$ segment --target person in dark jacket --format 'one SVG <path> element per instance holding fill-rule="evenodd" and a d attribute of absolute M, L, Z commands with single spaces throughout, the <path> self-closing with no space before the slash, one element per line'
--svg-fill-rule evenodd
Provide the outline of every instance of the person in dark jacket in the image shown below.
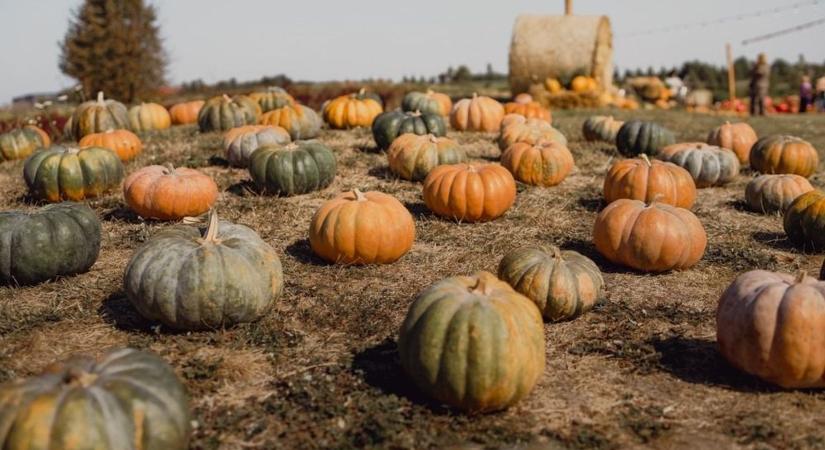
<path fill-rule="evenodd" d="M 807 112 L 809 105 L 813 104 L 814 96 L 814 92 L 810 77 L 805 74 L 802 78 L 800 85 L 800 98 L 799 113 L 803 113 Z"/>
<path fill-rule="evenodd" d="M 750 111 L 751 115 L 765 115 L 764 99 L 768 94 L 770 82 L 770 67 L 767 61 L 767 57 L 764 53 L 760 53 L 758 57 L 757 62 L 751 73 L 750 90 Z"/>

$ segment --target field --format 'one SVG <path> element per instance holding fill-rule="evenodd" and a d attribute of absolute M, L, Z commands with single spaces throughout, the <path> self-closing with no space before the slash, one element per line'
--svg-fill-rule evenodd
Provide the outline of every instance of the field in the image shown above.
<path fill-rule="evenodd" d="M 361 448 L 365 447 L 550 448 L 825 448 L 825 394 L 816 391 L 781 391 L 730 368 L 716 350 L 714 317 L 718 296 L 737 274 L 755 268 L 816 274 L 823 258 L 795 250 L 784 237 L 780 218 L 746 212 L 742 201 L 749 170 L 727 187 L 701 189 L 694 211 L 705 226 L 710 241 L 702 262 L 689 271 L 643 276 L 608 263 L 591 245 L 591 226 L 601 206 L 602 177 L 617 154 L 611 145 L 584 143 L 580 130 L 583 119 L 594 111 L 555 112 L 555 122 L 569 138 L 578 169 L 559 187 L 545 189 L 520 186 L 516 204 L 503 218 L 486 224 L 459 224 L 432 217 L 421 200 L 420 185 L 392 178 L 368 131 L 325 131 L 320 139 L 336 151 L 340 170 L 333 186 L 321 192 L 287 199 L 256 194 L 245 171 L 226 166 L 218 133 L 201 135 L 192 126 L 144 136 L 145 150 L 127 169 L 165 162 L 200 168 L 215 178 L 223 192 L 217 206 L 221 217 L 252 227 L 279 252 L 285 271 L 286 289 L 274 308 L 261 322 L 208 332 L 177 334 L 143 321 L 125 299 L 121 285 L 125 265 L 135 248 L 167 224 L 140 220 L 122 204 L 120 191 L 90 202 L 103 221 L 103 250 L 90 273 L 26 288 L 0 288 L 0 382 L 37 373 L 51 361 L 75 352 L 99 352 L 107 347 L 127 345 L 154 351 L 172 364 L 189 389 L 196 422 L 192 448 Z M 572 322 L 545 325 L 548 362 L 544 377 L 528 399 L 506 412 L 467 417 L 426 401 L 412 387 L 399 368 L 395 341 L 399 326 L 415 294 L 440 278 L 482 270 L 495 271 L 502 254 L 516 247 L 543 242 L 576 250 L 594 259 L 606 275 L 606 298 L 590 313 Z M 319 205 L 339 192 L 354 188 L 383 191 L 397 196 L 415 216 L 417 235 L 413 250 L 396 264 L 380 267 L 347 267 L 327 265 L 311 254 L 307 239 L 308 220 Z M 750 122 L 760 135 L 775 133 L 797 134 L 825 150 L 825 116 L 751 118 Z M 675 112 L 618 112 L 619 118 L 640 117 L 655 120 L 673 129 L 682 141 L 700 140 L 724 118 Z M 21 161 L 0 165 L 1 209 L 35 208 L 26 197 Z M 451 133 L 476 160 L 495 160 L 499 154 L 492 134 Z M 821 173 L 811 179 L 815 187 L 825 187 Z"/>

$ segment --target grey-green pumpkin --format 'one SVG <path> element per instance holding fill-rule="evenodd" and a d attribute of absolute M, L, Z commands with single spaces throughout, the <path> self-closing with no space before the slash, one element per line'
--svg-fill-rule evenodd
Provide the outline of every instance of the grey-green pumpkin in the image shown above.
<path fill-rule="evenodd" d="M 35 150 L 44 146 L 43 138 L 34 130 L 30 128 L 19 128 L 0 134 L 0 162 L 12 160 L 23 159 L 32 154 Z"/>
<path fill-rule="evenodd" d="M 64 126 L 64 129 L 69 129 L 73 138 L 78 141 L 83 137 L 89 134 L 104 132 L 110 130 L 122 129 L 131 130 L 127 107 L 118 101 L 104 98 L 103 92 L 98 92 L 97 99 L 81 103 L 75 110 L 69 120 Z"/>
<path fill-rule="evenodd" d="M 64 202 L 43 207 L 33 212 L 19 211 L 0 212 L 0 283 L 5 284 L 33 284 L 60 276 L 72 275 L 85 272 L 94 264 L 98 257 L 101 240 L 101 225 L 95 213 L 86 205 L 72 202 Z"/>
<path fill-rule="evenodd" d="M 294 104 L 295 100 L 287 91 L 280 87 L 272 86 L 263 91 L 254 92 L 249 95 L 250 98 L 258 103 L 261 108 L 262 112 L 266 112 L 286 106 Z"/>
<path fill-rule="evenodd" d="M 31 155 L 24 164 L 24 179 L 33 198 L 50 202 L 57 202 L 65 200 L 78 201 L 99 196 L 108 191 L 118 187 L 123 179 L 125 170 L 122 162 L 115 152 L 101 147 L 89 147 L 81 149 L 55 145 Z"/>
<path fill-rule="evenodd" d="M 436 114 L 423 114 L 419 112 L 403 112 L 399 110 L 383 112 L 374 119 L 372 127 L 372 133 L 377 145 L 380 149 L 384 149 L 388 148 L 394 139 L 400 135 L 410 133 L 418 135 L 424 135 L 431 134 L 437 137 L 446 136 L 446 125 L 442 117 Z"/>
<path fill-rule="evenodd" d="M 632 120 L 624 123 L 619 130 L 616 139 L 616 145 L 620 154 L 629 157 L 634 157 L 640 154 L 656 155 L 659 150 L 664 147 L 675 143 L 675 136 L 671 131 L 664 127 L 655 123 L 651 122 L 636 120 Z"/>
<path fill-rule="evenodd" d="M 329 148 L 317 141 L 298 141 L 282 146 L 263 146 L 254 151 L 250 158 L 248 167 L 251 176 L 257 187 L 265 192 L 281 195 L 298 195 L 322 189 L 329 185 L 333 180 L 336 174 L 337 164 L 334 153 Z"/>
<path fill-rule="evenodd" d="M 616 120 L 611 116 L 590 116 L 584 121 L 582 129 L 583 135 L 587 141 L 600 141 L 614 143 L 620 129 L 624 122 Z"/>
<path fill-rule="evenodd" d="M 198 124 L 201 132 L 218 131 L 225 131 L 239 126 L 256 124 L 261 113 L 261 109 L 258 103 L 246 96 L 240 95 L 231 98 L 226 95 L 210 98 L 203 106 L 199 112 L 198 117 Z"/>
<path fill-rule="evenodd" d="M 214 328 L 257 320 L 265 314 L 280 295 L 283 287 L 283 276 L 281 263 L 275 251 L 251 229 L 245 226 L 219 221 L 214 210 L 210 215 L 209 225 L 204 230 L 191 226 L 179 226 L 165 229 L 154 236 L 136 251 L 128 264 L 124 277 L 124 287 L 127 297 L 142 316 L 178 330 L 194 330 Z"/>
<path fill-rule="evenodd" d="M 697 188 L 724 185 L 736 178 L 739 173 L 740 167 L 739 159 L 733 151 L 699 142 L 692 143 L 680 143 L 667 146 L 660 150 L 657 156 L 658 158 L 675 164 L 687 170 L 693 178 Z"/>

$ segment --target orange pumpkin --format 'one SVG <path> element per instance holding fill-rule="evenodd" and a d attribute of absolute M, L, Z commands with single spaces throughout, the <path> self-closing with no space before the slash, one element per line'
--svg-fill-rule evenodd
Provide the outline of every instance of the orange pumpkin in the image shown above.
<path fill-rule="evenodd" d="M 154 103 L 142 103 L 142 104 L 134 106 L 129 110 L 128 114 L 132 130 L 139 131 L 147 131 L 168 129 L 171 125 L 171 118 L 169 112 L 161 105 Z"/>
<path fill-rule="evenodd" d="M 142 143 L 138 136 L 127 130 L 109 130 L 99 133 L 95 133 L 84 136 L 79 143 L 80 148 L 95 147 L 101 147 L 109 149 L 116 153 L 119 158 L 123 161 L 128 161 L 132 159 L 142 152 Z"/>
<path fill-rule="evenodd" d="M 707 138 L 707 143 L 732 150 L 738 157 L 740 163 L 745 164 L 749 163 L 750 152 L 753 145 L 758 139 L 756 134 L 752 127 L 745 123 L 734 123 L 726 122 L 710 132 Z"/>
<path fill-rule="evenodd" d="M 175 220 L 190 216 L 197 216 L 208 211 L 217 199 L 218 193 L 218 187 L 210 177 L 197 170 L 179 167 L 153 165 L 145 167 L 131 174 L 124 182 L 124 198 L 128 206 L 142 217 L 164 220 Z"/>
<path fill-rule="evenodd" d="M 819 161 L 818 153 L 810 143 L 799 138 L 785 135 L 772 135 L 761 138 L 753 145 L 750 155 L 750 164 L 755 171 L 768 174 L 796 174 L 807 178 L 816 171 Z"/>
<path fill-rule="evenodd" d="M 571 82 L 571 90 L 577 93 L 584 93 L 593 92 L 598 90 L 598 83 L 595 79 L 591 77 L 583 76 L 580 75 L 573 78 Z"/>
<path fill-rule="evenodd" d="M 390 170 L 399 177 L 406 180 L 417 181 L 423 180 L 431 170 L 439 165 L 463 163 L 467 158 L 464 150 L 452 139 L 430 135 L 421 136 L 411 133 L 406 133 L 394 139 L 387 152 L 387 157 Z"/>
<path fill-rule="evenodd" d="M 501 122 L 505 114 L 504 107 L 497 101 L 489 97 L 483 96 L 479 96 L 474 93 L 471 99 L 463 99 L 456 102 L 450 115 L 450 123 L 453 128 L 460 131 L 498 132 L 500 130 Z"/>
<path fill-rule="evenodd" d="M 35 125 L 27 125 L 23 128 L 34 130 L 40 137 L 43 142 L 43 147 L 46 148 L 51 145 L 51 139 L 48 133 L 39 127 Z"/>
<path fill-rule="evenodd" d="M 526 118 L 533 118 L 543 120 L 549 123 L 552 123 L 552 116 L 550 110 L 543 107 L 540 103 L 533 101 L 532 96 L 524 93 L 518 95 L 513 102 L 509 102 L 504 105 L 505 113 L 508 114 L 515 114 L 523 116 Z"/>
<path fill-rule="evenodd" d="M 173 105 L 169 110 L 170 117 L 173 125 L 184 125 L 197 123 L 199 113 L 205 102 L 202 100 L 196 100 L 194 101 L 184 102 Z"/>
<path fill-rule="evenodd" d="M 558 93 L 564 90 L 564 88 L 558 79 L 554 78 L 546 78 L 544 81 L 544 85 L 545 89 L 551 93 Z"/>
<path fill-rule="evenodd" d="M 384 264 L 391 263 L 399 259 L 411 249 L 415 236 L 415 227 L 413 219 L 408 210 L 394 197 L 380 192 L 370 192 L 362 193 L 357 189 L 351 192 L 346 192 L 323 204 L 315 213 L 310 221 L 309 238 L 312 251 L 328 262 L 350 264 Z"/>
<path fill-rule="evenodd" d="M 752 211 L 763 213 L 782 213 L 801 195 L 814 190 L 807 178 L 793 174 L 762 174 L 753 179 L 747 184 L 745 192 L 745 200 Z"/>
<path fill-rule="evenodd" d="M 423 195 L 426 206 L 437 215 L 465 222 L 480 222 L 492 220 L 500 216 L 510 208 L 515 201 L 516 191 L 515 181 L 509 171 L 500 165 L 490 164 L 456 164 L 438 166 L 429 173 L 423 183 Z"/>
<path fill-rule="evenodd" d="M 542 141 L 552 141 L 557 142 L 565 146 L 567 145 L 567 139 L 562 133 L 547 122 L 539 119 L 530 119 L 520 120 L 511 118 L 511 115 L 507 115 L 506 125 L 502 129 L 498 141 L 500 149 L 504 150 L 517 143 L 525 143 L 534 145 Z"/>
<path fill-rule="evenodd" d="M 293 140 L 303 140 L 317 137 L 320 133 L 322 123 L 318 114 L 312 109 L 304 105 L 296 103 L 269 111 L 261 116 L 259 123 L 264 125 L 268 125 L 280 127 L 286 130 L 290 135 Z"/>
<path fill-rule="evenodd" d="M 380 102 L 365 92 L 363 88 L 357 93 L 340 96 L 330 101 L 323 109 L 323 118 L 332 128 L 339 129 L 347 129 L 361 127 L 370 127 L 377 116 L 383 112 L 383 108 Z"/>
<path fill-rule="evenodd" d="M 619 199 L 630 199 L 643 201 L 649 203 L 655 200 L 664 203 L 682 208 L 690 208 L 694 204 L 696 196 L 696 186 L 689 172 L 673 163 L 647 159 L 647 155 L 642 154 L 640 158 L 621 160 L 613 164 L 606 175 L 603 187 L 604 196 L 607 203 L 613 202 Z"/>
<path fill-rule="evenodd" d="M 567 147 L 556 142 L 550 141 L 548 142 L 540 142 L 534 145 L 523 143 L 517 143 L 505 150 L 501 157 L 501 164 L 511 172 L 516 180 L 533 186 L 554 186 L 562 182 L 574 168 L 574 159 Z"/>

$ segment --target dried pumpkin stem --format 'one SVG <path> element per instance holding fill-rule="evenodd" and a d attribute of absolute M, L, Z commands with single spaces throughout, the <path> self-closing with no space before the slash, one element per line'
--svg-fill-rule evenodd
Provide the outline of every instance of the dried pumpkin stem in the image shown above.
<path fill-rule="evenodd" d="M 560 247 L 554 246 L 551 247 L 551 249 L 554 259 L 559 260 L 562 258 L 561 252 L 559 248 Z"/>
<path fill-rule="evenodd" d="M 801 283 L 807 276 L 807 275 L 806 271 L 802 270 L 800 270 L 797 274 L 795 280 L 796 283 Z"/>
<path fill-rule="evenodd" d="M 175 167 L 170 163 L 166 163 L 164 167 L 166 168 L 166 174 L 173 174 L 175 171 Z"/>
<path fill-rule="evenodd" d="M 646 154 L 642 153 L 640 157 L 646 163 L 649 168 L 650 166 L 651 168 L 652 164 L 649 158 Z"/>
<path fill-rule="evenodd" d="M 428 135 L 430 142 L 435 143 L 439 142 L 438 141 L 437 137 L 435 135 L 431 134 Z"/>
<path fill-rule="evenodd" d="M 366 89 L 367 88 L 363 87 L 358 91 L 358 95 L 364 95 L 366 91 Z"/>
<path fill-rule="evenodd" d="M 72 367 L 67 370 L 64 376 L 63 380 L 65 384 L 86 387 L 91 385 L 97 380 L 97 375 L 93 374 L 77 368 Z"/>
<path fill-rule="evenodd" d="M 489 286 L 487 285 L 486 276 L 478 276 L 476 283 L 471 289 L 471 293 L 481 295 L 489 295 L 490 293 Z"/>
<path fill-rule="evenodd" d="M 103 91 L 98 91 L 97 96 L 97 102 L 100 103 L 104 103 L 104 95 Z"/>
<path fill-rule="evenodd" d="M 355 197 L 356 201 L 365 201 L 367 200 L 365 196 L 360 190 L 356 188 L 352 191 Z"/>
<path fill-rule="evenodd" d="M 203 241 L 213 243 L 217 242 L 216 238 L 219 230 L 219 220 L 218 215 L 215 209 L 211 209 L 209 213 L 209 221 Z"/>
<path fill-rule="evenodd" d="M 231 98 L 226 94 L 222 94 L 222 99 L 223 97 L 224 101 L 231 102 Z"/>

